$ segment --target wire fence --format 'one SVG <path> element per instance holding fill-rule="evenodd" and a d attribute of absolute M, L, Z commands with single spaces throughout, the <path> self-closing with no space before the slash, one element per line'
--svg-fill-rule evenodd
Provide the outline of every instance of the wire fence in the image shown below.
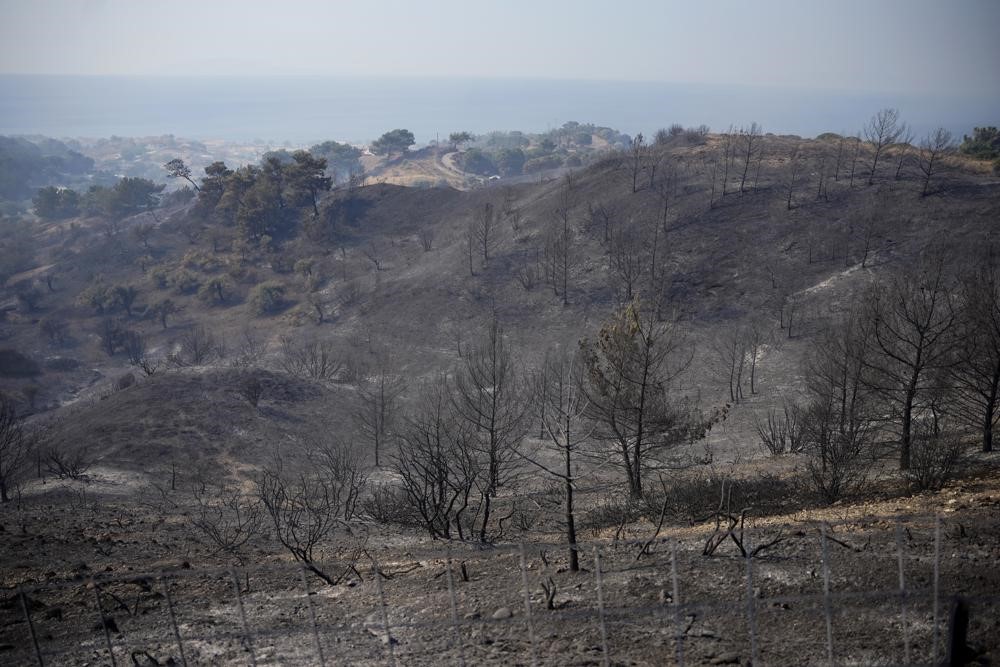
<path fill-rule="evenodd" d="M 98 573 L 82 578 L 31 584 L 7 590 L 0 613 L 0 663 L 33 665 L 183 665 L 208 664 L 268 665 L 613 664 L 624 661 L 634 664 L 940 664 L 948 651 L 948 615 L 959 592 L 970 607 L 969 635 L 987 641 L 989 619 L 1000 618 L 1000 593 L 969 581 L 970 566 L 954 548 L 958 528 L 941 517 L 871 517 L 838 522 L 760 525 L 725 538 L 711 557 L 704 556 L 707 536 L 689 531 L 650 540 L 592 541 L 577 545 L 582 571 L 568 572 L 568 544 L 555 542 L 494 545 L 451 544 L 392 551 L 357 565 L 362 578 L 336 586 L 323 586 L 302 564 L 278 563 L 246 568 L 177 569 L 122 573 Z"/>

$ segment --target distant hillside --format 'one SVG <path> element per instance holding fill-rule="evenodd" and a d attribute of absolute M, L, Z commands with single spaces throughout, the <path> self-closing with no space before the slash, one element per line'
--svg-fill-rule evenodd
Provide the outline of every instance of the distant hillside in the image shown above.
<path fill-rule="evenodd" d="M 533 365 L 553 345 L 571 346 L 594 331 L 616 306 L 637 293 L 664 318 L 679 318 L 695 356 L 683 386 L 707 406 L 727 403 L 723 379 L 715 369 L 713 343 L 728 331 L 753 320 L 766 332 L 770 350 L 758 369 L 761 407 L 798 382 L 798 361 L 807 340 L 831 321 L 872 278 L 907 264 L 932 243 L 949 244 L 957 260 L 996 238 L 1000 216 L 1000 181 L 955 157 L 933 179 L 930 196 L 922 197 L 923 183 L 914 148 L 892 148 L 868 186 L 869 154 L 852 159 L 853 145 L 834 135 L 817 141 L 767 135 L 748 166 L 726 136 L 710 135 L 701 146 L 678 140 L 613 154 L 557 179 L 458 190 L 448 187 L 408 188 L 374 181 L 336 188 L 319 202 L 317 217 L 308 209 L 266 247 L 243 238 L 241 228 L 194 220 L 197 202 L 128 218 L 115 226 L 94 218 L 36 225 L 31 234 L 33 260 L 18 280 L 7 282 L 3 345 L 37 364 L 37 373 L 0 379 L 3 389 L 31 402 L 36 411 L 53 411 L 60 403 L 101 394 L 129 367 L 127 333 L 141 336 L 143 356 L 161 368 L 151 379 L 131 368 L 140 383 L 90 407 L 91 415 L 73 426 L 74 437 L 101 443 L 113 432 L 149 441 L 130 414 L 198 396 L 230 406 L 261 443 L 277 437 L 233 395 L 229 375 L 190 375 L 205 364 L 222 369 L 232 364 L 247 328 L 269 346 L 262 365 L 280 371 L 281 339 L 329 341 L 344 363 L 346 377 L 383 362 L 415 383 L 453 365 L 467 342 L 494 313 L 500 319 L 525 365 Z M 184 358 L 185 338 L 202 326 L 226 352 L 207 361 L 187 360 L 177 371 L 166 358 Z M 186 412 L 197 440 L 225 441 L 222 433 L 195 425 L 215 412 Z M 321 412 L 319 394 L 305 401 L 297 419 Z M 751 412 L 735 412 L 728 429 L 746 429 Z M 141 454 L 121 443 L 103 450 L 131 458 Z M 109 325 L 123 338 L 109 343 Z M 214 456 L 233 453 L 221 443 Z"/>

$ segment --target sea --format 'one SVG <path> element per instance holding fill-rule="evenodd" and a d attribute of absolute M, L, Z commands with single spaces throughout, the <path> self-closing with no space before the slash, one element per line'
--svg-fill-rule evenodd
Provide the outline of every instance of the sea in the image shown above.
<path fill-rule="evenodd" d="M 716 131 L 757 121 L 766 132 L 810 137 L 825 132 L 855 134 L 878 109 L 895 106 L 918 138 L 938 126 L 951 130 L 958 139 L 975 127 L 1000 123 L 1000 90 L 977 95 L 953 96 L 759 87 L 643 82 L 524 79 L 364 78 L 290 76 L 286 77 L 132 76 L 54 76 L 0 75 L 0 134 L 82 138 L 171 135 L 191 139 L 300 145 L 331 139 L 365 144 L 390 129 L 405 128 L 413 132 L 419 144 L 446 139 L 450 132 L 464 130 L 479 134 L 494 131 L 542 132 L 572 121 L 610 127 L 633 136 L 678 123 L 687 126 L 707 125 Z"/>

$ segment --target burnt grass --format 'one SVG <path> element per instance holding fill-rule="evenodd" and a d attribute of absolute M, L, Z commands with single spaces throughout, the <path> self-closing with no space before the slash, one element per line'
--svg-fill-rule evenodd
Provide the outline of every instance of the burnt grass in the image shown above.
<path fill-rule="evenodd" d="M 835 661 L 841 664 L 900 664 L 907 647 L 913 663 L 930 663 L 934 633 L 935 563 L 937 559 L 939 659 L 954 596 L 963 595 L 971 609 L 968 642 L 982 662 L 996 656 L 1000 600 L 998 582 L 1000 482 L 995 474 L 961 480 L 942 492 L 750 520 L 744 544 L 776 543 L 757 554 L 749 565 L 729 540 L 710 557 L 702 554 L 713 523 L 667 527 L 640 558 L 637 554 L 653 532 L 651 523 L 639 521 L 617 540 L 607 532 L 588 532 L 580 544 L 582 572 L 568 572 L 566 549 L 556 536 L 543 530 L 513 531 L 504 542 L 485 547 L 429 541 L 417 532 L 372 526 L 356 571 L 337 586 L 328 586 L 290 562 L 266 538 L 254 542 L 248 571 L 205 547 L 187 526 L 184 492 L 128 487 L 136 481 L 95 472 L 91 484 L 54 484 L 17 511 L 5 507 L 2 525 L 6 547 L 1 564 L 6 588 L 0 601 L 0 648 L 7 664 L 32 664 L 35 658 L 25 614 L 26 605 L 45 664 L 109 664 L 103 618 L 119 665 L 135 654 L 142 664 L 180 663 L 180 653 L 170 618 L 171 609 L 188 664 L 249 664 L 251 649 L 259 664 L 319 664 L 316 638 L 328 664 L 386 664 L 392 658 L 402 664 L 530 664 L 533 654 L 542 664 L 600 664 L 606 651 L 613 664 L 655 665 L 674 662 L 679 645 L 688 664 L 746 663 L 756 651 L 758 664 L 827 664 L 826 621 L 829 615 Z M 345 550 L 352 538 L 340 537 L 325 548 L 323 566 L 331 572 L 346 568 Z M 900 548 L 906 585 L 905 613 L 898 594 Z M 554 609 L 547 609 L 543 583 L 555 583 Z M 392 646 L 381 623 L 384 598 Z M 525 576 L 531 605 L 530 620 L 525 605 Z M 936 524 L 933 507 L 945 508 Z M 821 528 L 830 536 L 824 553 Z M 674 572 L 680 601 L 674 605 Z"/>

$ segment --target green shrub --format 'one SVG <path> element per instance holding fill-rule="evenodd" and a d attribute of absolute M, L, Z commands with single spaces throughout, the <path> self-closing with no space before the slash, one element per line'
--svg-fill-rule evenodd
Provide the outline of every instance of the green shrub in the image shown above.
<path fill-rule="evenodd" d="M 545 156 L 533 158 L 524 163 L 523 169 L 524 173 L 535 173 L 560 167 L 563 163 L 562 157 L 556 155 L 547 155 Z"/>
<path fill-rule="evenodd" d="M 170 276 L 169 282 L 171 286 L 177 293 L 184 294 L 190 294 L 196 292 L 200 286 L 201 282 L 197 275 L 184 269 L 179 269 Z"/>
<path fill-rule="evenodd" d="M 285 287 L 279 283 L 273 282 L 266 282 L 255 286 L 251 292 L 250 301 L 253 311 L 258 314 L 262 315 L 276 312 L 281 309 L 284 304 Z"/>
<path fill-rule="evenodd" d="M 112 312 L 117 306 L 115 294 L 109 286 L 99 281 L 85 288 L 78 296 L 77 300 L 80 304 L 92 307 L 98 315 L 107 312 Z"/>
<path fill-rule="evenodd" d="M 163 289 L 168 287 L 170 275 L 166 268 L 162 267 L 156 267 L 150 271 L 150 278 L 156 288 Z"/>
<path fill-rule="evenodd" d="M 220 262 L 217 258 L 207 254 L 199 250 L 189 250 L 184 256 L 182 260 L 182 265 L 189 269 L 203 271 L 214 271 L 220 267 Z"/>
<path fill-rule="evenodd" d="M 225 277 L 217 276 L 209 279 L 206 283 L 202 285 L 198 293 L 198 297 L 203 301 L 210 304 L 218 304 L 225 303 L 231 294 L 232 286 L 231 282 Z"/>
<path fill-rule="evenodd" d="M 972 136 L 965 135 L 959 149 L 962 153 L 978 159 L 995 159 L 1000 158 L 1000 131 L 995 127 L 979 127 L 975 128 Z"/>
<path fill-rule="evenodd" d="M 476 148 L 473 148 L 463 153 L 459 161 L 461 166 L 464 171 L 475 174 L 488 176 L 497 173 L 497 166 L 489 156 L 481 150 Z"/>

